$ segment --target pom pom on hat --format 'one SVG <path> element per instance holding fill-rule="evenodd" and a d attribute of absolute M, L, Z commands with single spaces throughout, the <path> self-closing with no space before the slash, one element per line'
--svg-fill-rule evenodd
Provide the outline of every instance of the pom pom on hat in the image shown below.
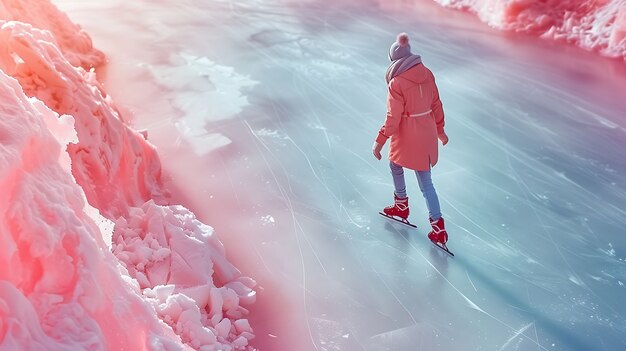
<path fill-rule="evenodd" d="M 389 57 L 390 61 L 393 61 L 412 55 L 411 51 L 411 47 L 409 43 L 409 37 L 407 33 L 403 32 L 398 34 L 395 41 L 392 44 L 389 50 Z"/>
<path fill-rule="evenodd" d="M 400 44 L 401 47 L 405 47 L 408 45 L 409 41 L 409 37 L 407 33 L 404 32 L 399 34 L 398 35 L 396 40 L 398 44 Z"/>

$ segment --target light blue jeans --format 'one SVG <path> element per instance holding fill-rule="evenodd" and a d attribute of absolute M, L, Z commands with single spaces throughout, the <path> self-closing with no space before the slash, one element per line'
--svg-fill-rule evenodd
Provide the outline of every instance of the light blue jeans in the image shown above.
<path fill-rule="evenodd" d="M 440 205 L 437 194 L 432 182 L 430 169 L 427 171 L 415 171 L 420 189 L 426 201 L 426 204 L 429 211 L 430 218 L 436 221 L 442 216 L 440 209 Z M 390 160 L 391 175 L 392 173 L 395 190 L 395 193 L 398 197 L 403 198 L 407 196 L 403 167 L 398 165 L 391 161 Z"/>

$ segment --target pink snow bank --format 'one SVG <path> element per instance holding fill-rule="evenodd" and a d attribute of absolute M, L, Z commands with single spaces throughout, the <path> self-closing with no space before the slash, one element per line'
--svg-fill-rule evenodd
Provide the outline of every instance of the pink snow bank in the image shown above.
<path fill-rule="evenodd" d="M 518 32 L 522 32 L 572 43 L 586 49 L 599 52 L 605 56 L 626 59 L 626 0 L 599 0 L 591 1 L 569 0 L 434 0 L 442 5 L 471 11 L 477 14 L 483 21 L 496 28 Z"/>
<path fill-rule="evenodd" d="M 104 61 L 104 55 L 93 48 L 90 38 L 47 0 L 0 0 L 0 198 L 0 350 L 254 350 L 248 343 L 254 336 L 246 317 L 245 306 L 255 301 L 254 280 L 243 276 L 226 258 L 224 248 L 210 227 L 198 221 L 190 211 L 181 206 L 169 206 L 160 179 L 160 162 L 155 149 L 143 136 L 127 126 L 91 69 Z M 106 225 L 113 226 L 112 248 L 104 241 Z"/>

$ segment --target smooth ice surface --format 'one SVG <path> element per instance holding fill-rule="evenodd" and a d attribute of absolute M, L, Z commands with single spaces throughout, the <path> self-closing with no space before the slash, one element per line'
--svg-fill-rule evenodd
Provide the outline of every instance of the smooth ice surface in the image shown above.
<path fill-rule="evenodd" d="M 512 37 L 487 27 L 472 15 L 444 9 L 428 2 L 390 1 L 180 1 L 175 4 L 150 1 L 58 1 L 58 5 L 93 35 L 95 44 L 110 56 L 105 83 L 120 105 L 134 114 L 137 127 L 146 128 L 160 155 L 174 195 L 220 233 L 230 258 L 262 287 L 250 318 L 258 337 L 252 343 L 264 350 L 620 350 L 626 348 L 626 239 L 626 184 L 624 179 L 626 136 L 626 70 L 622 62 L 606 59 L 571 46 L 524 37 Z M 375 161 L 369 149 L 384 118 L 386 51 L 399 31 L 411 33 L 413 48 L 437 76 L 450 140 L 433 172 L 456 258 L 448 257 L 428 243 L 426 211 L 414 178 L 407 178 L 415 231 L 388 222 L 375 213 L 391 201 L 392 183 L 386 163 Z M 181 103 L 236 106 L 218 120 L 181 108 Z M 175 126 L 196 123 L 203 117 L 207 154 L 194 152 L 201 133 L 186 134 Z M 160 80 L 160 76 L 192 69 L 204 73 L 183 85 L 184 79 Z M 228 84 L 239 94 L 219 95 L 224 72 L 233 72 Z M 197 85 L 214 89 L 195 95 Z M 229 139 L 228 143 L 215 142 L 217 136 Z"/>

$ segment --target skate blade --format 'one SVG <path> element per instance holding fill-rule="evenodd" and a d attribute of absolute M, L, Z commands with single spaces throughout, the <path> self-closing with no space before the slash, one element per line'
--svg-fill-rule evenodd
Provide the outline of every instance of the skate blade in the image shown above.
<path fill-rule="evenodd" d="M 379 212 L 379 214 L 386 218 L 390 219 L 403 224 L 411 227 L 416 229 L 418 227 L 415 225 L 410 223 L 408 220 L 404 219 L 399 219 L 392 216 L 390 216 L 382 212 Z"/>
<path fill-rule="evenodd" d="M 454 253 L 453 253 L 448 249 L 446 244 L 442 244 L 431 240 L 432 243 L 440 249 L 444 251 L 453 257 L 455 256 Z"/>

